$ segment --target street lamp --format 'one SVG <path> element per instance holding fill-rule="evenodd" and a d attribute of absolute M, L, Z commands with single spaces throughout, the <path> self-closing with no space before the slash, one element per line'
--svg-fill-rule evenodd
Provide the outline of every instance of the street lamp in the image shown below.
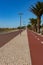
<path fill-rule="evenodd" d="M 21 35 L 21 30 L 22 18 L 23 13 L 19 13 L 20 19 L 20 33 Z"/>
<path fill-rule="evenodd" d="M 22 17 L 23 13 L 19 13 L 20 19 L 20 29 L 21 27 L 22 21 Z"/>

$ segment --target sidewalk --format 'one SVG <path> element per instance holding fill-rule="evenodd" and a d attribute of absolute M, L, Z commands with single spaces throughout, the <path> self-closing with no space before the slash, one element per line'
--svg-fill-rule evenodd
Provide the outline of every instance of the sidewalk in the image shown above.
<path fill-rule="evenodd" d="M 20 36 L 20 34 L 14 38 L 1 48 L 0 49 L 0 65 L 33 65 L 31 63 L 30 52 L 28 42 L 27 34 L 26 29 L 25 32 L 24 30 Z"/>

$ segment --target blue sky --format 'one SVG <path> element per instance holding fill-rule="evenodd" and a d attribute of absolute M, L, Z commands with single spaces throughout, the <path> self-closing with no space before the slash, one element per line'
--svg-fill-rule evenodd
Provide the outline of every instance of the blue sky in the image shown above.
<path fill-rule="evenodd" d="M 22 25 L 27 25 L 29 21 L 28 19 L 34 17 L 32 18 L 36 18 L 36 16 L 32 13 L 29 11 L 28 12 L 28 8 L 32 7 L 30 6 L 36 3 L 38 1 L 43 1 L 43 0 L 0 0 L 0 27 L 16 27 L 20 26 L 20 18 L 19 13 L 22 12 L 23 13 L 22 18 Z M 42 19 L 43 21 L 43 17 L 42 15 Z M 42 23 L 43 23 L 43 22 L 42 21 Z"/>

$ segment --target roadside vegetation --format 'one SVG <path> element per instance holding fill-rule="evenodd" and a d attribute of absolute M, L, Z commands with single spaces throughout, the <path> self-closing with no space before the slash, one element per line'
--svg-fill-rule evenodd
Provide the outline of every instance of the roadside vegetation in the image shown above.
<path fill-rule="evenodd" d="M 16 28 L 0 28 L 0 32 L 6 32 L 14 30 L 16 30 Z"/>
<path fill-rule="evenodd" d="M 0 32 L 9 32 L 15 30 L 15 31 L 21 29 L 25 29 L 25 26 L 20 27 L 20 26 L 16 28 L 0 28 Z"/>
<path fill-rule="evenodd" d="M 25 29 L 25 26 L 23 26 L 19 27 L 21 26 L 17 27 L 17 29 Z"/>

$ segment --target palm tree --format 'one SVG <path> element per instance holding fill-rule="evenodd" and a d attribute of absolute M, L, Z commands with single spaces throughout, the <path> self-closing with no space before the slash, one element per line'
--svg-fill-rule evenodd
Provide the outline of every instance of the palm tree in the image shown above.
<path fill-rule="evenodd" d="M 32 8 L 31 6 L 30 11 L 36 15 L 37 17 L 37 32 L 41 33 L 40 32 L 40 27 L 41 17 L 43 13 L 43 2 L 38 2 L 33 6 L 32 4 Z"/>
<path fill-rule="evenodd" d="M 31 31 L 31 24 L 28 24 L 27 26 Z"/>
<path fill-rule="evenodd" d="M 37 24 L 37 19 L 31 18 L 30 17 L 30 22 L 32 29 L 32 30 L 37 31 L 37 26 L 36 28 Z"/>

